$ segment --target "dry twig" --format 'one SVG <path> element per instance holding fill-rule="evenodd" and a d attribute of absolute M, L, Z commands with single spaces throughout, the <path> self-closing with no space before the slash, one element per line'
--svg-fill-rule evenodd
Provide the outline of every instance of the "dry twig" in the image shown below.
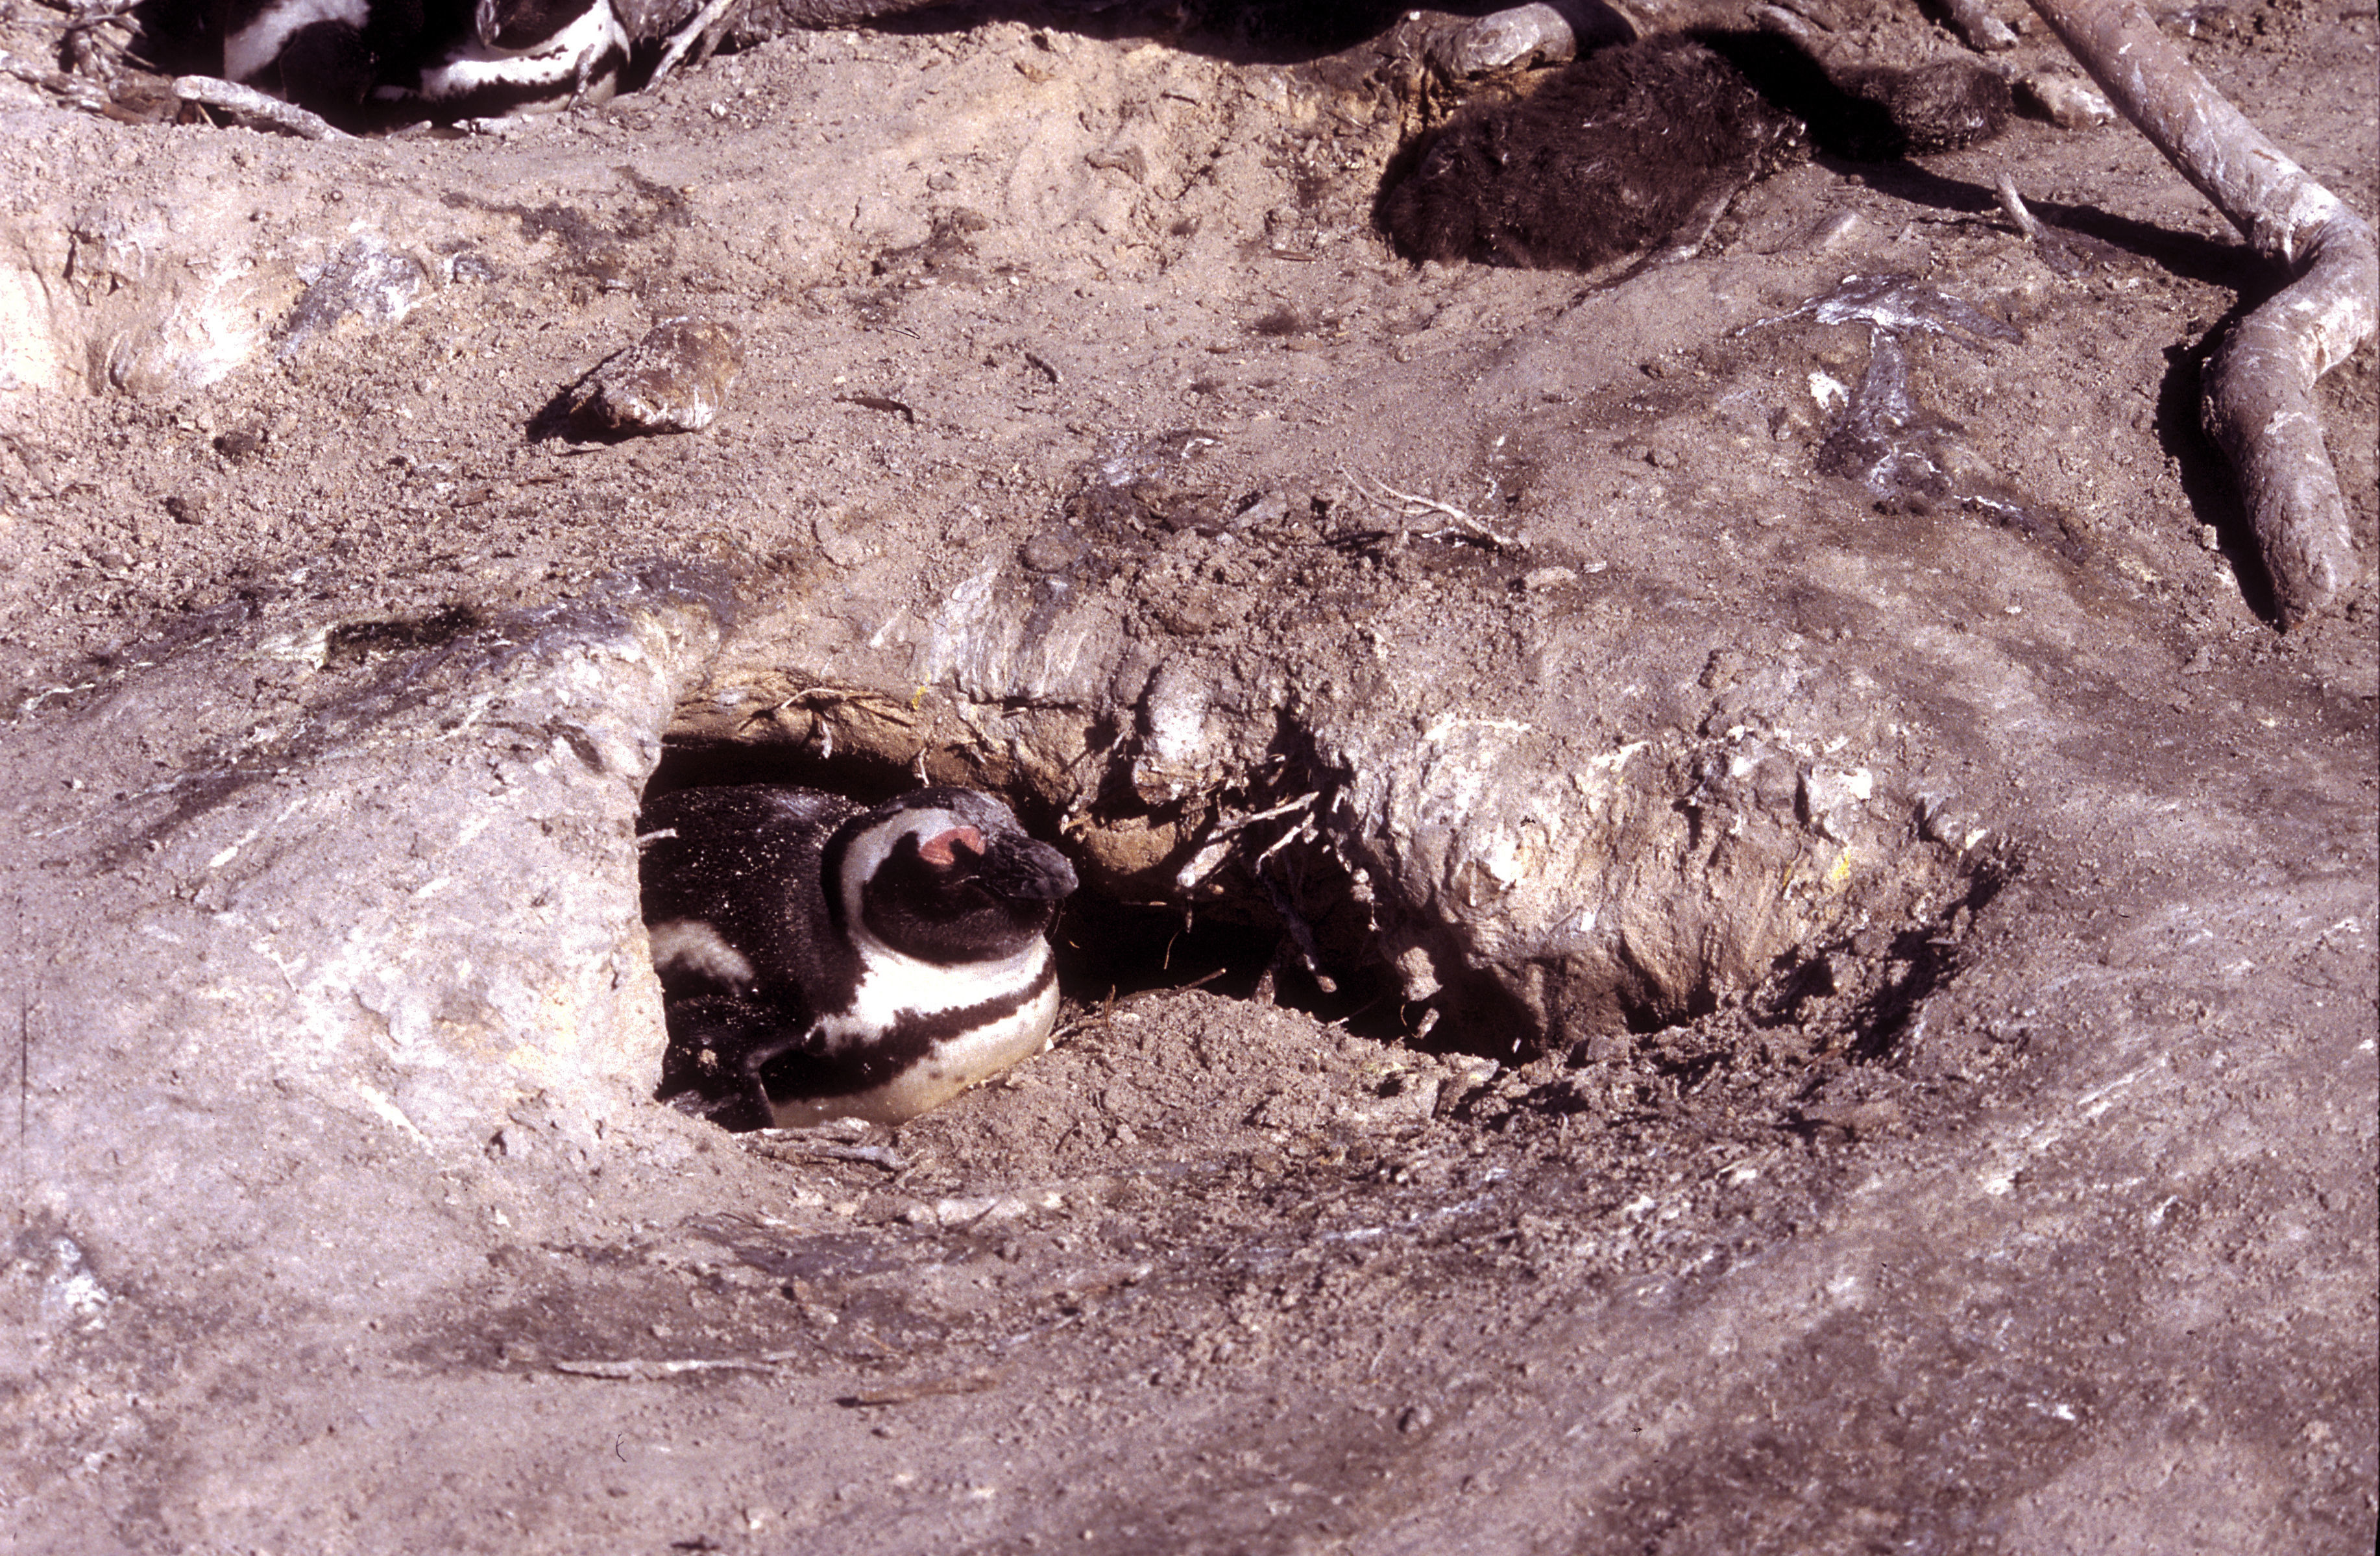
<path fill-rule="evenodd" d="M 1525 535 L 1500 533 L 1484 521 L 1452 504 L 1391 486 L 1378 477 L 1359 477 L 1342 468 L 1341 473 L 1360 491 L 1378 501 L 1383 500 L 1366 489 L 1366 480 L 1387 498 L 1404 504 L 1402 517 L 1418 517 L 1433 512 L 1451 519 L 1451 524 L 1421 533 L 1423 539 L 1439 541 L 1453 538 L 1470 541 L 1500 552 L 1522 553 L 1530 548 Z"/>
<path fill-rule="evenodd" d="M 2000 207 L 2053 273 L 2070 278 L 2082 273 L 2088 266 L 2061 237 L 2040 222 L 2027 207 L 2010 177 L 2004 173 L 1996 179 L 1995 188 Z"/>
<path fill-rule="evenodd" d="M 2133 0 L 2029 0 L 2115 104 L 2265 255 L 2286 261 L 2298 276 L 2294 283 L 2240 321 L 2206 363 L 2203 419 L 2236 470 L 2285 628 L 2322 611 L 2352 578 L 2354 554 L 2345 503 L 2325 446 L 2313 395 L 2314 382 L 2374 334 L 2380 265 L 2372 227 L 2278 150 L 2206 81 Z"/>
<path fill-rule="evenodd" d="M 668 35 L 663 53 L 650 73 L 650 82 L 656 83 L 676 67 L 698 43 L 703 45 L 693 63 L 699 65 L 716 44 L 718 35 L 728 24 L 728 13 L 740 0 L 710 0 Z"/>
<path fill-rule="evenodd" d="M 181 99 L 257 119 L 309 140 L 342 140 L 347 136 L 310 111 L 239 84 L 214 77 L 185 76 L 174 79 L 174 90 Z"/>

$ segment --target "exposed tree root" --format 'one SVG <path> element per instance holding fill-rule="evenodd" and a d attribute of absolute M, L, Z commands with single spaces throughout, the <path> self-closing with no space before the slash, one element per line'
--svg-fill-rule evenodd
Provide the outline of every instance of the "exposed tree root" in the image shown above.
<path fill-rule="evenodd" d="M 2374 334 L 2380 264 L 2371 226 L 2277 149 L 2204 79 L 2133 0 L 2029 0 L 2122 113 L 2265 254 L 2287 261 L 2297 274 L 2293 284 L 2243 319 L 2207 361 L 2203 418 L 2207 431 L 2232 462 L 2273 586 L 2277 608 L 2286 628 L 2323 611 L 2354 577 L 2355 561 L 2345 503 L 2325 449 L 2313 395 L 2314 382 Z"/>

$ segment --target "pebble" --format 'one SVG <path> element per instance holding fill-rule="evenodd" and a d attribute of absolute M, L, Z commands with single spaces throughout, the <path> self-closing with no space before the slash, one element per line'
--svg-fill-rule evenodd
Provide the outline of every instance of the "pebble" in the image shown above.
<path fill-rule="evenodd" d="M 823 557 L 839 567 L 854 567 L 870 560 L 877 554 L 878 548 L 867 536 L 846 528 L 843 520 L 851 519 L 865 524 L 872 521 L 865 512 L 828 510 L 814 515 L 811 523 L 813 536 Z"/>
<path fill-rule="evenodd" d="M 744 364 L 740 334 L 733 325 L 693 315 L 681 315 L 658 322 L 637 344 L 600 366 L 572 394 L 570 405 L 575 419 L 616 434 L 698 432 L 710 425 L 724 407 Z"/>
<path fill-rule="evenodd" d="M 1029 570 L 1044 573 L 1062 572 L 1076 564 L 1085 554 L 1087 549 L 1080 535 L 1070 527 L 1056 526 L 1038 532 L 1026 541 L 1021 552 L 1021 560 Z"/>
<path fill-rule="evenodd" d="M 2098 128 L 2114 122 L 2119 114 L 2108 101 L 2093 84 L 2076 78 L 2036 71 L 2022 76 L 2016 84 L 2019 97 L 2061 128 L 2077 129 Z"/>

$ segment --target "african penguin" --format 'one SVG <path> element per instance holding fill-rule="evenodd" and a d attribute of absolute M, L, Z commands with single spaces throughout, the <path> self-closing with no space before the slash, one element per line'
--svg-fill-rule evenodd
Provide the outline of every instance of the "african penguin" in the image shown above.
<path fill-rule="evenodd" d="M 225 77 L 290 101 L 346 127 L 424 117 L 449 122 L 486 122 L 610 98 L 628 61 L 629 39 L 613 0 L 217 0 Z"/>
<path fill-rule="evenodd" d="M 1077 878 L 1060 852 L 1029 837 L 1002 801 L 973 790 L 929 786 L 868 809 L 834 795 L 787 785 L 745 785 L 677 791 L 648 804 L 639 838 L 643 906 L 672 1037 L 662 1092 L 730 1124 L 769 1122 L 786 1128 L 850 1115 L 890 1124 L 917 1115 L 1047 1047 L 1059 1000 L 1047 930 Z"/>

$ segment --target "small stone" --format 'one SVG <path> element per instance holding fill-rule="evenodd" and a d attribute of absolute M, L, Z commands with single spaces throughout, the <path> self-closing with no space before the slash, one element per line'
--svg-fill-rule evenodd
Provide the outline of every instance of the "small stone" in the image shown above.
<path fill-rule="evenodd" d="M 872 524 L 873 517 L 864 511 L 828 510 L 816 514 L 811 522 L 812 533 L 822 555 L 830 562 L 840 567 L 856 566 L 872 559 L 879 550 L 871 540 L 851 529 L 851 523 Z"/>
<path fill-rule="evenodd" d="M 1264 491 L 1253 494 L 1243 502 L 1228 521 L 1228 529 L 1238 529 L 1279 524 L 1287 518 L 1290 506 L 1287 497 L 1278 491 Z"/>
<path fill-rule="evenodd" d="M 1524 66 L 1532 62 L 1557 63 L 1575 58 L 1582 49 L 1627 41 L 1634 29 L 1615 10 L 1599 0 L 1585 0 L 1559 8 L 1546 3 L 1532 3 L 1494 11 L 1467 23 L 1430 49 L 1431 60 L 1454 78 L 1473 76 Z"/>
<path fill-rule="evenodd" d="M 1190 637 L 1201 636 L 1215 630 L 1228 620 L 1230 614 L 1213 590 L 1198 589 L 1184 594 L 1165 596 L 1151 602 L 1152 614 L 1167 630 L 1178 636 Z"/>
<path fill-rule="evenodd" d="M 2118 115 L 2112 104 L 2091 83 L 2075 78 L 2036 71 L 2021 77 L 2015 89 L 2021 102 L 2056 125 L 2068 129 L 2095 128 L 2114 122 Z"/>
<path fill-rule="evenodd" d="M 1830 212 L 1810 227 L 1807 241 L 1811 250 L 1819 253 L 1832 253 L 1847 246 L 1853 237 L 1858 236 L 1865 224 L 1857 210 L 1843 209 Z"/>
<path fill-rule="evenodd" d="M 1120 172 L 1135 182 L 1144 184 L 1148 182 L 1150 164 L 1147 151 L 1137 142 L 1121 142 L 1116 145 L 1087 156 L 1086 161 L 1092 168 Z"/>
<path fill-rule="evenodd" d="M 1888 1098 L 1841 1103 L 1822 1103 L 1803 1107 L 1800 1114 L 1807 1123 L 1838 1130 L 1853 1138 L 1872 1138 L 1892 1128 L 1901 1121 L 1904 1111 L 1897 1100 Z"/>
<path fill-rule="evenodd" d="M 247 427 L 224 432 L 212 441 L 215 449 L 226 458 L 236 463 L 245 463 L 262 452 L 265 439 L 260 432 Z M 176 499 L 169 498 L 166 503 L 170 513 Z"/>
<path fill-rule="evenodd" d="M 701 431 L 722 411 L 743 365 L 740 334 L 734 326 L 688 314 L 660 321 L 634 346 L 598 367 L 571 392 L 570 409 L 574 419 L 616 435 Z"/>
<path fill-rule="evenodd" d="M 1087 547 L 1078 533 L 1070 527 L 1056 526 L 1041 531 L 1031 538 L 1022 549 L 1021 559 L 1027 569 L 1043 573 L 1062 572 L 1073 566 L 1086 555 Z"/>

